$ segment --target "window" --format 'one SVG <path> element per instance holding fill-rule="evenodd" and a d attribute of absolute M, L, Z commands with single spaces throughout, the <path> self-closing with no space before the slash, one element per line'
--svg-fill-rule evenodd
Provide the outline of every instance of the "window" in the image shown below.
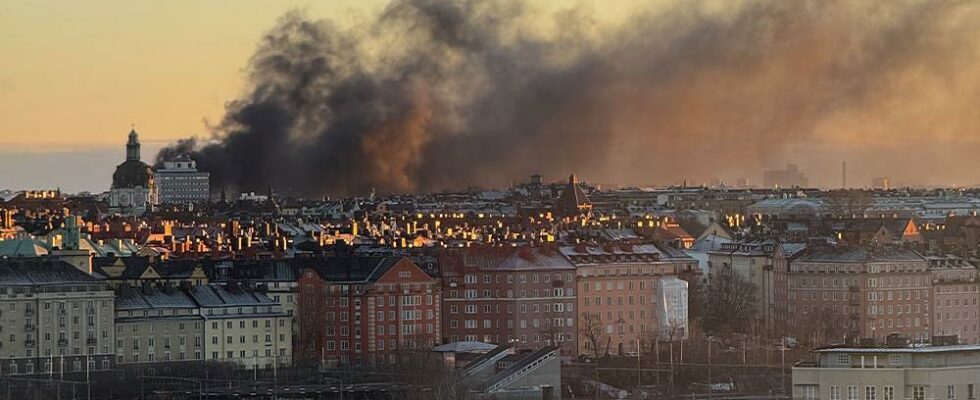
<path fill-rule="evenodd" d="M 839 365 L 846 366 L 850 366 L 851 364 L 851 356 L 847 354 L 842 354 L 837 356 L 837 364 Z"/>
<path fill-rule="evenodd" d="M 955 399 L 956 398 L 955 391 L 955 386 L 953 385 L 948 385 L 947 388 L 947 398 L 951 400 Z"/>
<path fill-rule="evenodd" d="M 866 386 L 865 389 L 865 400 L 876 400 L 876 387 L 874 386 Z"/>
<path fill-rule="evenodd" d="M 847 388 L 847 400 L 859 400 L 858 387 L 857 385 L 849 385 Z"/>
<path fill-rule="evenodd" d="M 971 399 L 975 399 L 975 397 L 974 384 L 968 384 L 967 387 L 967 391 L 968 399 L 973 400 Z M 890 399 L 885 399 L 888 400 L 892 400 Z"/>
<path fill-rule="evenodd" d="M 817 385 L 800 385 L 801 395 L 802 400 L 818 400 L 817 393 Z"/>
<path fill-rule="evenodd" d="M 900 355 L 889 355 L 888 361 L 890 366 L 901 366 L 902 364 L 902 356 Z"/>
<path fill-rule="evenodd" d="M 895 400 L 894 397 L 894 387 L 892 386 L 883 386 L 883 393 L 884 399 L 882 400 Z"/>
<path fill-rule="evenodd" d="M 913 386 L 913 400 L 924 400 L 925 398 L 925 387 L 923 386 Z"/>
<path fill-rule="evenodd" d="M 830 395 L 830 400 L 840 400 L 840 386 L 836 385 L 833 385 L 829 387 Z"/>

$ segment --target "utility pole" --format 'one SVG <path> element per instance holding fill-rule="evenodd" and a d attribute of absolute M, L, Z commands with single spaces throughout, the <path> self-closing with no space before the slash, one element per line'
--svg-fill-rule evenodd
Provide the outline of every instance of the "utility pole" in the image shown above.
<path fill-rule="evenodd" d="M 639 338 L 636 339 L 637 347 L 637 387 L 641 386 L 641 351 Z"/>
<path fill-rule="evenodd" d="M 781 386 L 785 397 L 786 391 L 786 377 L 785 354 L 786 349 L 785 340 L 785 336 L 781 341 L 781 349 L 780 347 L 781 353 L 782 363 L 781 382 Z"/>
<path fill-rule="evenodd" d="M 91 388 L 90 365 L 90 356 L 86 354 L 86 382 L 87 396 L 87 400 L 91 400 Z"/>
<path fill-rule="evenodd" d="M 711 400 L 713 393 L 712 381 L 711 358 L 711 337 L 708 337 L 706 341 L 707 345 L 707 362 L 708 384 L 708 399 Z"/>

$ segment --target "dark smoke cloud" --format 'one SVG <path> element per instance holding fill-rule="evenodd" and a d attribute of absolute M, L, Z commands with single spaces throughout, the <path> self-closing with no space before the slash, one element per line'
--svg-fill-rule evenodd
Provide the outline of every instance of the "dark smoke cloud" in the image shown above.
<path fill-rule="evenodd" d="M 912 181 L 936 173 L 928 162 L 943 163 L 980 146 L 980 77 L 980 3 L 969 1 L 685 1 L 643 12 L 615 27 L 601 26 L 584 10 L 572 9 L 546 16 L 528 10 L 529 3 L 510 1 L 396 0 L 366 26 L 342 29 L 328 21 L 314 21 L 297 12 L 286 14 L 263 39 L 250 63 L 249 91 L 228 105 L 226 115 L 208 141 L 184 140 L 162 151 L 159 157 L 188 152 L 212 175 L 214 189 L 263 190 L 267 187 L 299 195 L 406 192 L 478 185 L 498 186 L 538 171 L 556 179 L 574 171 L 594 181 L 640 183 L 757 175 L 760 170 L 793 161 L 814 168 L 837 165 L 844 154 L 871 176 L 895 172 Z M 912 169 L 908 160 L 923 149 L 901 143 L 928 143 L 938 137 L 927 149 L 932 158 Z M 553 29 L 541 28 L 550 17 Z"/>

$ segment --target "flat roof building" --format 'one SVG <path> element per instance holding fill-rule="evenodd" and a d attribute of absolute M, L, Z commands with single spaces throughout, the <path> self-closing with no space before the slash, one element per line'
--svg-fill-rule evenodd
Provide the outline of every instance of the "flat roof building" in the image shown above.
<path fill-rule="evenodd" d="M 156 178 L 159 202 L 163 204 L 182 204 L 206 201 L 209 199 L 209 172 L 198 172 L 195 161 L 185 156 L 170 160 L 164 161 L 164 168 L 156 170 Z"/>
<path fill-rule="evenodd" d="M 908 399 L 915 400 L 938 399 L 976 399 L 976 387 L 980 380 L 980 345 L 954 345 L 890 348 L 864 348 L 856 347 L 814 349 L 816 362 L 798 364 L 792 371 L 793 399 L 812 400 L 855 400 L 862 399 L 885 400 Z"/>

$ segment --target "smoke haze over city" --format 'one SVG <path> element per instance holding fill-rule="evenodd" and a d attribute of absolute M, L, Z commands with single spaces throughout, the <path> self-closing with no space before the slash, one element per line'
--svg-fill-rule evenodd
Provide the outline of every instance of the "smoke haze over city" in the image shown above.
<path fill-rule="evenodd" d="M 161 154 L 191 149 L 201 168 L 211 171 L 215 187 L 260 190 L 266 187 L 306 195 L 428 190 L 476 185 L 500 185 L 536 172 L 555 177 L 577 170 L 595 181 L 627 183 L 671 182 L 671 178 L 755 177 L 759 170 L 793 161 L 808 166 L 835 166 L 843 159 L 870 175 L 887 173 L 909 182 L 929 181 L 918 162 L 927 162 L 950 172 L 950 179 L 970 179 L 956 171 L 970 169 L 980 138 L 980 116 L 975 109 L 980 97 L 980 4 L 953 1 L 833 2 L 690 1 L 636 15 L 617 26 L 598 26 L 587 12 L 573 9 L 551 15 L 532 14 L 523 2 L 491 1 L 398 0 L 365 25 L 343 29 L 328 20 L 311 20 L 299 12 L 288 13 L 263 39 L 249 65 L 249 90 L 230 104 L 212 139 L 182 142 Z M 811 171 L 821 183 L 833 185 L 839 171 Z M 555 27 L 541 30 L 532 21 L 552 19 Z"/>

